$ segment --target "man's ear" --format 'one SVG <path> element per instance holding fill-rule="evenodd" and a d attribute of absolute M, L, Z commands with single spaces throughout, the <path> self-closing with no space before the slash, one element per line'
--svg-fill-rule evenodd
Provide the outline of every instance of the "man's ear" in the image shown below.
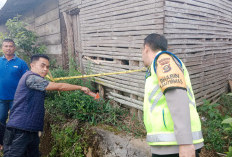
<path fill-rule="evenodd" d="M 30 63 L 31 70 L 34 66 L 34 63 Z"/>
<path fill-rule="evenodd" d="M 147 54 L 149 52 L 150 48 L 147 44 L 145 45 L 144 46 L 144 52 Z"/>

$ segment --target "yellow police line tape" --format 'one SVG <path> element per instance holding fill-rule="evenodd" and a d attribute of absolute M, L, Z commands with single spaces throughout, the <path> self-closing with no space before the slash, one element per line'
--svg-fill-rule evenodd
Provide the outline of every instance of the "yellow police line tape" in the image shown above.
<path fill-rule="evenodd" d="M 54 82 L 57 81 L 61 80 L 74 79 L 85 78 L 92 77 L 96 77 L 110 75 L 124 74 L 136 72 L 144 71 L 147 69 L 145 68 L 141 68 L 143 69 L 131 70 L 117 72 L 105 73 L 94 74 L 88 75 L 73 76 L 65 77 L 53 78 L 51 74 L 49 72 L 50 76 L 48 75 L 46 75 L 47 78 Z"/>

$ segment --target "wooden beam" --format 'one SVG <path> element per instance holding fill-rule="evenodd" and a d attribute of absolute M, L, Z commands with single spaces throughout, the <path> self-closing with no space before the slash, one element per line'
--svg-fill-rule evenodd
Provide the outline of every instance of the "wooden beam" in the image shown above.
<path fill-rule="evenodd" d="M 68 46 L 69 62 L 69 68 L 71 68 L 71 63 L 70 65 L 71 58 L 73 59 L 75 58 L 74 51 L 74 45 L 73 40 L 74 42 L 73 36 L 72 21 L 72 19 L 70 15 L 69 15 L 65 12 L 63 12 L 64 20 L 66 25 L 67 33 Z"/>

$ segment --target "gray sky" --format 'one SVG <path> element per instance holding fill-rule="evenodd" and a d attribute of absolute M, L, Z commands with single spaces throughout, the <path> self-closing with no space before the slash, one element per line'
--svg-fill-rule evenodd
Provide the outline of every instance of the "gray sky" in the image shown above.
<path fill-rule="evenodd" d="M 0 10 L 2 8 L 7 0 L 0 0 Z"/>

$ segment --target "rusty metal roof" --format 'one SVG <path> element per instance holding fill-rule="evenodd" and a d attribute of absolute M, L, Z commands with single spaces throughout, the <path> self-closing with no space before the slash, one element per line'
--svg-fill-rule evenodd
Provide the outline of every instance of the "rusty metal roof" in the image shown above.
<path fill-rule="evenodd" d="M 44 0 L 7 0 L 7 1 L 4 6 L 0 11 L 0 24 L 4 23 L 9 19 L 14 17 L 18 15 L 22 15 L 25 12 L 33 8 L 37 5 L 42 1 Z"/>

